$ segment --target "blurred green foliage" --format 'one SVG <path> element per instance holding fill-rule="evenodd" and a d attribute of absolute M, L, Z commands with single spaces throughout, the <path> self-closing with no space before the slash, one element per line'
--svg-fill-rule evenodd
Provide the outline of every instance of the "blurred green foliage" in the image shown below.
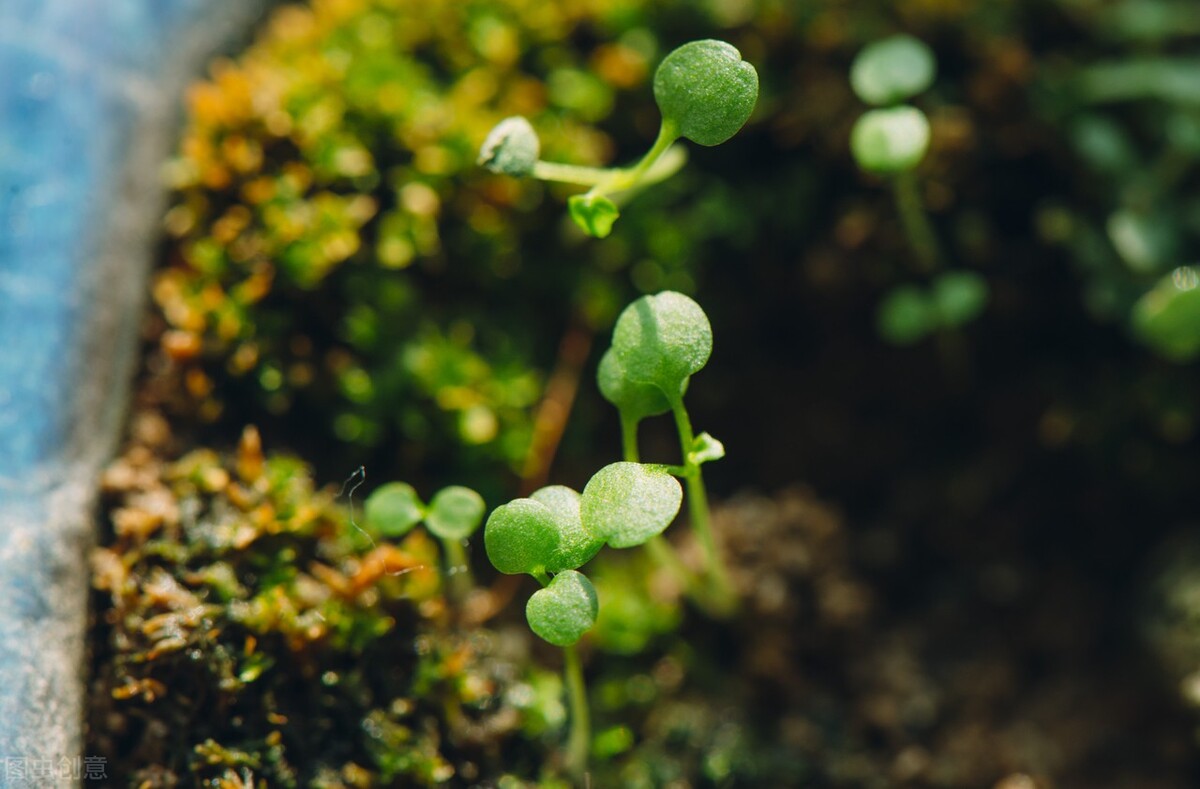
<path fill-rule="evenodd" d="M 1200 160 L 1200 60 L 1193 55 L 1200 24 L 1194 5 L 1166 0 L 1125 0 L 1108 3 L 1068 1 L 1061 6 L 1091 37 L 1105 44 L 1101 54 L 1075 53 L 1046 63 L 1037 95 L 1042 113 L 1062 130 L 1064 148 L 1082 173 L 1067 193 L 1070 202 L 1052 201 L 1040 207 L 1039 222 L 1043 239 L 1067 248 L 1083 278 L 1083 296 L 1090 311 L 1100 320 L 1128 322 L 1137 337 L 1156 352 L 1175 361 L 1188 361 L 1200 354 L 1200 305 L 1179 282 L 1185 281 L 1200 249 L 1200 200 L 1196 189 Z"/>
<path fill-rule="evenodd" d="M 607 138 L 583 125 L 608 111 L 614 90 L 645 79 L 645 52 L 617 43 L 590 53 L 606 65 L 597 77 L 571 78 L 595 71 L 568 38 L 584 20 L 602 24 L 608 4 L 540 5 L 525 2 L 421 3 L 357 0 L 281 8 L 243 56 L 213 65 L 211 80 L 194 86 L 188 97 L 188 122 L 177 158 L 167 169 L 177 199 L 165 222 L 174 241 L 169 265 L 156 276 L 153 293 L 166 323 L 160 346 L 179 371 L 189 410 L 210 421 L 246 396 L 277 415 L 300 409 L 313 429 L 362 448 L 406 440 L 417 451 L 519 465 L 527 451 L 548 348 L 572 305 L 571 275 L 548 277 L 564 281 L 542 337 L 524 318 L 539 312 L 539 292 L 528 287 L 529 272 L 563 264 L 532 256 L 521 244 L 521 214 L 537 203 L 539 191 L 477 170 L 474 157 L 483 136 L 500 117 L 520 112 L 536 120 L 548 151 L 567 159 L 592 163 L 609 154 Z"/>

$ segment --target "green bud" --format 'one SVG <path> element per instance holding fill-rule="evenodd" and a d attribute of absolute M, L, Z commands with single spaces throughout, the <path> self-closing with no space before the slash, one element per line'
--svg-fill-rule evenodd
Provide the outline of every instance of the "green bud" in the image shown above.
<path fill-rule="evenodd" d="M 609 235 L 614 224 L 619 215 L 619 211 L 614 203 L 606 197 L 595 195 L 584 194 L 571 196 L 568 201 L 568 207 L 570 215 L 577 225 L 588 235 L 597 238 L 604 238 Z"/>
<path fill-rule="evenodd" d="M 493 172 L 519 177 L 531 174 L 540 154 L 540 143 L 537 134 L 527 119 L 519 116 L 513 116 L 500 121 L 488 135 L 481 147 L 477 162 Z"/>
<path fill-rule="evenodd" d="M 689 452 L 687 458 L 688 462 L 697 465 L 725 458 L 725 448 L 722 442 L 716 439 L 707 432 L 703 432 L 694 437 L 692 448 Z"/>
<path fill-rule="evenodd" d="M 717 145 L 731 138 L 748 120 L 757 101 L 759 84 L 757 72 L 752 65 L 743 61 L 740 52 L 730 44 L 715 40 L 701 40 L 684 44 L 669 54 L 660 64 L 655 74 L 653 91 L 665 125 L 678 135 L 705 146 Z"/>

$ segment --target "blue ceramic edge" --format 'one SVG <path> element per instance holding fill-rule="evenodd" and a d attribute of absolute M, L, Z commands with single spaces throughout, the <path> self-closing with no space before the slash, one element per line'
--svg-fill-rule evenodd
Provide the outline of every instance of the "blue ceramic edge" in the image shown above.
<path fill-rule="evenodd" d="M 94 777 L 105 765 L 81 753 L 88 584 L 87 552 L 93 541 L 92 516 L 99 472 L 115 447 L 128 396 L 146 278 L 164 198 L 158 168 L 169 151 L 184 86 L 213 52 L 244 34 L 261 12 L 264 0 L 13 0 L 0 6 L 0 706 L 0 787 L 68 786 Z"/>

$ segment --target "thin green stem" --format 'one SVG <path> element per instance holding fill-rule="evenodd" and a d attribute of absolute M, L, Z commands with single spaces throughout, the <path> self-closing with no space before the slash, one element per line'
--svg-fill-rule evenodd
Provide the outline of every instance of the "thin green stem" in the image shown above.
<path fill-rule="evenodd" d="M 923 204 L 915 171 L 910 170 L 897 174 L 892 180 L 892 187 L 898 212 L 911 248 L 922 271 L 929 274 L 940 267 L 941 253 L 937 238 Z"/>
<path fill-rule="evenodd" d="M 687 162 L 687 150 L 681 145 L 671 145 L 651 162 L 648 155 L 632 168 L 608 168 L 550 162 L 540 160 L 535 163 L 531 175 L 535 179 L 592 187 L 617 179 L 624 179 L 636 169 L 642 168 L 636 182 L 621 188 L 630 194 L 637 189 L 665 180 L 679 171 Z M 606 191 L 618 191 L 618 189 L 606 189 Z"/>
<path fill-rule="evenodd" d="M 639 162 L 631 167 L 614 170 L 608 180 L 597 184 L 587 193 L 592 196 L 599 196 L 621 191 L 638 185 L 656 163 L 678 138 L 673 125 L 664 121 L 660 127 L 658 136 L 652 147 Z"/>
<path fill-rule="evenodd" d="M 663 181 L 677 173 L 688 161 L 687 149 L 682 145 L 672 144 L 645 170 L 639 182 L 623 191 L 621 196 L 626 196 L 634 194 L 644 187 Z"/>
<path fill-rule="evenodd" d="M 442 539 L 445 567 L 445 575 L 448 580 L 448 588 L 452 599 L 459 602 L 464 601 L 473 585 L 472 575 L 464 547 L 461 541 L 450 539 Z"/>
<path fill-rule="evenodd" d="M 622 436 L 623 457 L 626 462 L 640 462 L 640 455 L 638 445 L 638 421 L 627 417 L 625 413 L 621 412 L 620 417 Z"/>
<path fill-rule="evenodd" d="M 581 663 L 575 644 L 563 648 L 564 654 L 564 678 L 567 688 L 571 720 L 566 753 L 566 766 L 569 773 L 579 781 L 586 773 L 590 740 L 590 718 L 588 702 Z"/>
<path fill-rule="evenodd" d="M 736 597 L 725 567 L 718 553 L 711 525 L 711 515 L 701 468 L 687 459 L 695 440 L 690 419 L 681 397 L 675 397 L 671 404 L 680 438 L 681 449 L 687 474 L 685 480 L 691 525 L 704 553 L 707 573 L 713 582 L 713 601 L 719 612 L 730 613 L 736 604 Z"/>
<path fill-rule="evenodd" d="M 646 548 L 654 561 L 674 575 L 687 594 L 701 602 L 702 594 L 694 576 L 668 541 L 661 534 L 653 537 L 646 543 Z M 638 448 L 638 420 L 628 418 L 622 411 L 620 418 L 622 431 L 623 459 L 627 462 L 640 462 L 640 454 Z"/>
<path fill-rule="evenodd" d="M 616 168 L 605 168 L 543 161 L 539 160 L 533 166 L 532 177 L 541 180 L 574 184 L 582 186 L 593 187 L 611 178 Z"/>

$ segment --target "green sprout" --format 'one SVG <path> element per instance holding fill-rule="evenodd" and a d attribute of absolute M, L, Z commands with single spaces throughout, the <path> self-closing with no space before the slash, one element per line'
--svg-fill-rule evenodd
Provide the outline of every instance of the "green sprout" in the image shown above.
<path fill-rule="evenodd" d="M 988 301 L 988 285 L 981 275 L 970 271 L 950 271 L 937 275 L 928 291 L 913 285 L 903 285 L 893 290 L 882 302 L 877 318 L 879 331 L 883 338 L 896 345 L 912 345 L 932 333 L 956 329 L 970 322 L 984 310 Z"/>
<path fill-rule="evenodd" d="M 929 47 L 910 35 L 896 35 L 868 45 L 858 55 L 851 66 L 850 83 L 856 95 L 865 103 L 873 106 L 852 127 L 849 148 L 861 170 L 889 179 L 899 216 L 914 257 L 923 273 L 930 276 L 940 268 L 943 257 L 934 228 L 925 209 L 916 173 L 930 146 L 931 128 L 927 117 L 919 108 L 903 103 L 932 87 L 936 74 L 936 61 Z M 928 290 L 915 285 L 903 285 L 892 290 L 880 304 L 876 319 L 880 336 L 895 345 L 910 345 L 937 331 L 952 331 L 973 320 L 987 306 L 988 284 L 979 274 L 967 271 L 948 271 L 935 276 Z"/>
<path fill-rule="evenodd" d="M 869 45 L 860 52 L 851 67 L 850 83 L 855 93 L 863 102 L 876 107 L 860 117 L 851 131 L 851 151 L 860 169 L 883 176 L 890 180 L 901 220 L 917 261 L 927 273 L 938 268 L 941 256 L 937 239 L 923 205 L 915 172 L 928 150 L 930 139 L 930 126 L 925 114 L 914 106 L 900 104 L 932 86 L 936 69 L 933 54 L 927 46 L 911 36 L 899 35 Z"/>
<path fill-rule="evenodd" d="M 614 326 L 612 345 L 597 374 L 601 392 L 618 410 L 621 420 L 625 461 L 639 461 L 637 430 L 643 418 L 669 412 L 673 415 L 680 443 L 683 465 L 672 470 L 683 478 L 687 488 L 690 522 L 704 554 L 706 585 L 688 584 L 695 598 L 716 615 L 729 613 L 736 604 L 732 586 L 716 548 L 701 465 L 724 456 L 724 446 L 705 432 L 696 437 L 683 400 L 691 377 L 706 365 L 712 350 L 712 329 L 707 317 L 699 304 L 681 293 L 667 292 L 640 298 L 625 308 Z M 649 546 L 687 581 L 688 577 L 664 541 L 655 539 Z"/>
<path fill-rule="evenodd" d="M 567 747 L 567 766 L 574 775 L 581 775 L 586 766 L 590 726 L 582 669 L 574 644 L 595 625 L 599 606 L 593 583 L 579 570 L 606 545 L 617 550 L 646 545 L 654 556 L 680 575 L 699 601 L 715 613 L 729 613 L 735 604 L 732 587 L 717 554 L 700 466 L 724 456 L 724 446 L 705 432 L 695 437 L 683 401 L 690 377 L 704 367 L 712 351 L 712 331 L 707 317 L 697 303 L 683 294 L 667 292 L 638 299 L 623 310 L 614 327 L 612 345 L 600 363 L 597 379 L 602 394 L 620 410 L 625 459 L 597 470 L 580 493 L 563 486 L 548 486 L 494 509 L 484 528 L 484 543 L 489 560 L 502 574 L 531 574 L 543 587 L 528 600 L 525 616 L 533 633 L 564 650 L 564 672 L 573 719 Z M 637 429 L 642 418 L 673 413 L 680 439 L 682 466 L 640 463 L 638 458 Z M 681 510 L 684 491 L 677 476 L 686 483 L 691 522 L 705 555 L 709 583 L 703 595 L 690 573 L 661 536 Z"/>
<path fill-rule="evenodd" d="M 704 146 L 716 146 L 731 138 L 748 120 L 758 99 L 758 74 L 752 65 L 742 60 L 740 52 L 730 44 L 712 39 L 689 42 L 672 51 L 659 65 L 653 81 L 654 95 L 662 116 L 659 133 L 650 150 L 636 164 L 621 168 L 599 168 L 542 161 L 538 158 L 540 147 L 536 133 L 527 120 L 515 116 L 502 120 L 485 139 L 477 162 L 494 172 L 586 186 L 589 190 L 568 200 L 569 213 L 577 225 L 590 236 L 601 238 L 608 236 L 619 214 L 616 200 L 640 188 L 668 178 L 681 168 L 687 157 L 677 141 L 683 138 Z"/>
<path fill-rule="evenodd" d="M 379 487 L 367 499 L 365 505 L 365 520 L 367 528 L 380 535 L 392 539 L 402 537 L 423 521 L 427 530 L 441 541 L 450 589 L 455 599 L 464 599 L 473 582 L 463 543 L 482 523 L 486 506 L 481 496 L 473 490 L 462 486 L 449 486 L 438 491 L 427 505 L 423 503 L 412 486 L 402 482 L 392 482 Z"/>

